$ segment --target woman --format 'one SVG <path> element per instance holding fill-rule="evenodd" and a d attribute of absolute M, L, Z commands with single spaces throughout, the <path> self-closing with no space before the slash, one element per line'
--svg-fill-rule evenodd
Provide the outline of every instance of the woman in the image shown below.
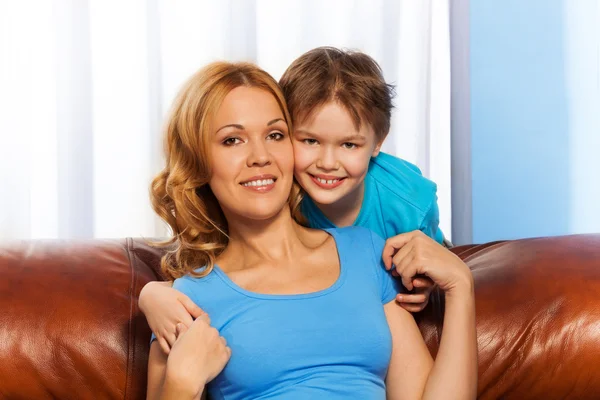
<path fill-rule="evenodd" d="M 189 296 L 212 317 L 199 317 L 188 327 L 178 325 L 178 337 L 167 357 L 155 340 L 151 343 L 148 377 L 148 398 L 197 398 L 208 391 L 212 398 L 358 399 L 395 398 L 474 398 L 476 385 L 476 348 L 474 314 L 473 280 L 464 262 L 419 232 L 405 235 L 394 244 L 400 249 L 394 257 L 395 266 L 407 286 L 416 274 L 426 274 L 446 292 L 446 316 L 438 357 L 434 364 L 411 314 L 395 304 L 396 281 L 379 260 L 385 241 L 362 227 L 321 230 L 305 228 L 294 219 L 299 203 L 299 192 L 293 180 L 293 153 L 290 137 L 290 120 L 279 86 L 267 73 L 250 64 L 213 63 L 196 74 L 188 82 L 177 99 L 167 127 L 166 150 L 167 166 L 153 182 L 152 199 L 155 210 L 172 228 L 177 249 L 162 259 L 163 270 L 175 280 L 174 287 Z"/>

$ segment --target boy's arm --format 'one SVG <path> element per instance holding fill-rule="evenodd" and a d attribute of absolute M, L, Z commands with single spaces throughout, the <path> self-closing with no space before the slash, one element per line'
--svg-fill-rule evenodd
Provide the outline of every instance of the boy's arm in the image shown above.
<path fill-rule="evenodd" d="M 176 327 L 178 323 L 183 323 L 187 328 L 191 325 L 193 320 L 205 314 L 203 310 L 199 307 L 186 295 L 177 290 L 172 288 L 172 282 L 162 282 L 154 281 L 146 284 L 140 293 L 139 300 L 139 307 L 146 317 L 149 326 L 165 354 L 169 354 L 170 350 L 177 338 L 176 331 Z"/>
<path fill-rule="evenodd" d="M 419 229 L 428 236 L 446 247 L 452 247 L 451 243 L 445 239 L 444 235 L 439 226 L 439 208 L 437 202 L 437 196 L 434 192 L 433 197 L 431 204 L 420 225 Z"/>

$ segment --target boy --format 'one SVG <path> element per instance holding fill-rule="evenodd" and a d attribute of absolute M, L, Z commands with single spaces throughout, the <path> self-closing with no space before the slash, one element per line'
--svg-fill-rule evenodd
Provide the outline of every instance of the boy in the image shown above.
<path fill-rule="evenodd" d="M 435 184 L 422 176 L 417 167 L 403 160 L 380 152 L 380 148 L 390 129 L 393 87 L 385 82 L 380 66 L 370 57 L 360 52 L 350 52 L 328 47 L 320 47 L 312 50 L 299 57 L 287 68 L 280 81 L 294 125 L 293 141 L 295 162 L 295 177 L 306 192 L 301 208 L 311 227 L 320 229 L 356 225 L 367 227 L 382 237 L 389 239 L 384 253 L 389 260 L 395 251 L 394 240 L 399 235 L 419 230 L 442 244 L 444 239 L 439 227 L 439 215 Z M 176 339 L 175 328 L 180 321 L 187 326 L 203 312 L 188 297 L 161 283 L 150 282 L 140 293 L 140 305 L 163 350 L 167 352 Z M 404 294 L 397 299 L 406 310 L 413 312 L 421 311 L 427 304 L 432 285 L 430 279 L 418 278 L 413 281 L 414 294 Z"/>

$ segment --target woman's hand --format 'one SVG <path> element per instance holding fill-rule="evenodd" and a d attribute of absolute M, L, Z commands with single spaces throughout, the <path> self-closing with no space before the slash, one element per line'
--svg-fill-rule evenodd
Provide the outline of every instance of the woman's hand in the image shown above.
<path fill-rule="evenodd" d="M 177 324 L 177 338 L 168 356 L 165 382 L 166 386 L 175 385 L 180 388 L 185 388 L 199 396 L 202 392 L 205 385 L 217 376 L 223 369 L 231 357 L 231 350 L 227 345 L 226 341 L 215 328 L 210 326 L 210 321 L 207 314 L 195 319 L 188 329 L 183 323 Z"/>
<path fill-rule="evenodd" d="M 176 327 L 178 323 L 182 323 L 185 327 L 189 327 L 195 319 L 206 314 L 189 297 L 182 293 L 171 287 L 172 282 L 161 282 L 153 281 L 145 285 L 140 294 L 139 299 L 139 305 L 140 309 L 145 315 L 150 328 L 155 335 L 162 350 L 168 355 L 177 338 Z"/>
<path fill-rule="evenodd" d="M 383 253 L 383 261 L 388 270 L 393 267 L 400 276 L 403 284 L 409 291 L 414 289 L 413 279 L 418 275 L 422 274 L 427 276 L 445 292 L 451 293 L 458 289 L 470 290 L 473 286 L 473 280 L 470 270 L 461 259 L 418 230 L 391 237 L 387 240 Z M 399 300 L 408 295 L 401 293 Z"/>

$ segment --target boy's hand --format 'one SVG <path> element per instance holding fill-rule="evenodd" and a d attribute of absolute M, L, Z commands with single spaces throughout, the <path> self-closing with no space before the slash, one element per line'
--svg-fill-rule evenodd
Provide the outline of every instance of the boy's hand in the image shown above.
<path fill-rule="evenodd" d="M 399 275 L 405 288 L 410 291 L 414 289 L 413 280 L 425 275 L 435 283 L 447 294 L 453 293 L 457 290 L 473 290 L 473 278 L 469 269 L 463 261 L 457 256 L 443 247 L 420 231 L 412 231 L 387 239 L 382 257 L 387 270 L 394 268 Z"/>
<path fill-rule="evenodd" d="M 397 294 L 396 299 L 403 308 L 412 313 L 416 313 L 425 309 L 428 304 L 430 296 L 435 286 L 434 282 L 430 279 L 426 277 L 417 277 L 412 280 L 413 285 L 413 289 L 412 293 L 402 294 Z M 395 276 L 399 276 L 395 269 L 391 272 Z"/>
<path fill-rule="evenodd" d="M 177 339 L 177 324 L 181 323 L 188 329 L 195 319 L 206 314 L 203 310 L 196 305 L 189 297 L 173 288 L 171 282 L 149 282 L 142 290 L 139 297 L 139 305 L 140 309 L 145 315 L 148 323 L 157 340 L 165 354 L 169 354 L 171 348 Z"/>

